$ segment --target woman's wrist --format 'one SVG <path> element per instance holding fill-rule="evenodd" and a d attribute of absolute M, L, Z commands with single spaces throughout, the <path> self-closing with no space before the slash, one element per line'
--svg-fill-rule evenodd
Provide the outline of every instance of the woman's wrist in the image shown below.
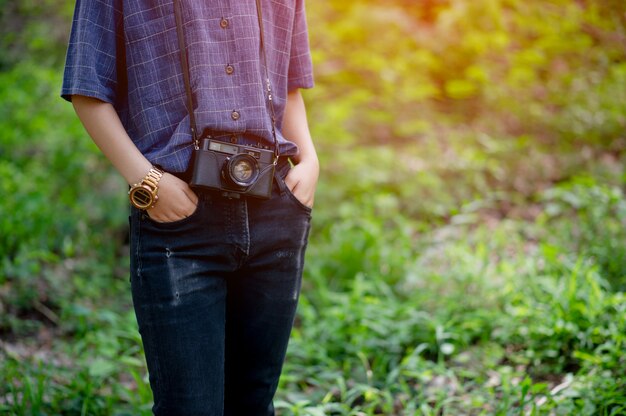
<path fill-rule="evenodd" d="M 139 209 L 148 209 L 153 208 L 158 200 L 159 183 L 164 173 L 164 171 L 157 167 L 153 166 L 145 177 L 141 181 L 131 185 L 131 188 L 128 193 L 131 204 Z"/>
<path fill-rule="evenodd" d="M 306 164 L 317 165 L 319 168 L 319 160 L 315 151 L 311 151 L 313 152 L 300 152 L 295 158 L 294 156 L 294 161 L 297 165 L 302 163 Z"/>
<path fill-rule="evenodd" d="M 145 160 L 140 160 L 131 168 L 126 168 L 125 172 L 121 172 L 127 182 L 131 186 L 137 183 L 142 181 L 149 173 L 153 166 L 149 161 Z"/>

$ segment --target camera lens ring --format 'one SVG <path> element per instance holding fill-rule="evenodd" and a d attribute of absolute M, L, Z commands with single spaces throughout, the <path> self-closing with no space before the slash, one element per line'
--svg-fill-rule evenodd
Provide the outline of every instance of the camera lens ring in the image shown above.
<path fill-rule="evenodd" d="M 257 181 L 260 171 L 257 160 L 251 155 L 244 153 L 240 153 L 227 158 L 223 170 L 223 176 L 234 185 L 244 188 L 250 187 L 252 185 Z"/>

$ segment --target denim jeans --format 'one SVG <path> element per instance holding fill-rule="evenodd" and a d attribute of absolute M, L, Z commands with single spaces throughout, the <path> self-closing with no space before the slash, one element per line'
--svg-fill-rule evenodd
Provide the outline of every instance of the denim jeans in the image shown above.
<path fill-rule="evenodd" d="M 293 324 L 300 291 L 304 257 L 310 226 L 311 210 L 298 201 L 285 186 L 283 179 L 290 166 L 283 162 L 277 170 L 271 199 L 267 200 L 254 198 L 228 199 L 213 191 L 198 191 L 199 201 L 195 214 L 173 223 L 156 223 L 143 212 L 133 208 L 131 214 L 131 284 L 134 307 L 145 351 L 151 388 L 154 395 L 154 415 L 258 416 L 274 414 L 272 399 L 276 390 Z"/>

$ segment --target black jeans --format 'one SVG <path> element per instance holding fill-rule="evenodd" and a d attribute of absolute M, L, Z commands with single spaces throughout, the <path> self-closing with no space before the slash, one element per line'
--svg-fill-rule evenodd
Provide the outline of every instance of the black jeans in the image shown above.
<path fill-rule="evenodd" d="M 154 395 L 153 413 L 157 415 L 256 416 L 274 414 L 272 399 L 277 387 L 300 292 L 304 256 L 310 227 L 311 209 L 298 202 L 282 181 L 290 166 L 284 163 L 278 168 L 271 200 L 261 200 L 254 198 L 228 199 L 216 192 L 204 191 L 198 193 L 199 201 L 196 212 L 187 218 L 171 223 L 156 223 L 141 211 L 133 209 L 131 215 L 131 284 L 134 307 L 145 350 L 151 387 Z"/>

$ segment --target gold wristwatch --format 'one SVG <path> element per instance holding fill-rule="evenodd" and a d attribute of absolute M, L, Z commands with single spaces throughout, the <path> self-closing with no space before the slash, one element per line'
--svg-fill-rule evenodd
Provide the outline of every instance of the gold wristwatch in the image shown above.
<path fill-rule="evenodd" d="M 128 193 L 131 204 L 138 209 L 145 210 L 154 207 L 158 199 L 157 193 L 158 191 L 158 183 L 163 175 L 164 171 L 154 166 L 153 166 L 145 177 L 138 183 L 132 185 Z"/>

